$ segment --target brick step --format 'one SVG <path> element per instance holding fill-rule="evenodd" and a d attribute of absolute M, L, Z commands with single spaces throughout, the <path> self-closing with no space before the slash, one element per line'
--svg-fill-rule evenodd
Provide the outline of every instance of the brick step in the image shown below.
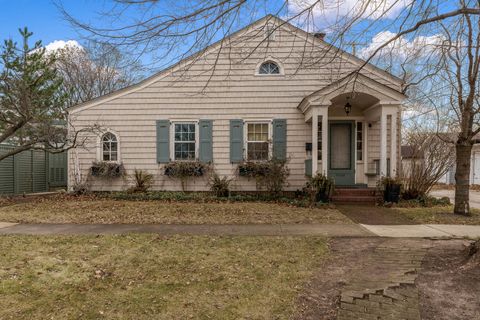
<path fill-rule="evenodd" d="M 334 194 L 334 195 L 345 196 L 375 196 L 376 192 L 376 189 L 335 189 Z"/>
<path fill-rule="evenodd" d="M 343 195 L 341 196 L 335 195 L 330 199 L 335 203 L 375 203 L 376 201 L 376 197 L 374 196 L 349 196 Z"/>

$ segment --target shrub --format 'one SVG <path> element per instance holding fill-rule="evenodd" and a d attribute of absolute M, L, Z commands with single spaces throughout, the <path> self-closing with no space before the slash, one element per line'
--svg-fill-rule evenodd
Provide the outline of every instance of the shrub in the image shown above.
<path fill-rule="evenodd" d="M 399 178 L 389 177 L 385 177 L 387 176 L 383 177 L 379 180 L 379 187 L 383 190 L 385 190 L 387 187 L 395 185 L 401 185 L 402 183 L 402 182 Z"/>
<path fill-rule="evenodd" d="M 128 191 L 135 192 L 147 192 L 151 187 L 153 183 L 154 177 L 153 175 L 145 171 L 135 169 L 133 176 L 133 178 L 135 185 Z"/>
<path fill-rule="evenodd" d="M 447 197 L 437 198 L 430 196 L 426 195 L 428 196 L 423 196 L 413 199 L 405 199 L 401 201 L 398 205 L 401 207 L 424 207 L 443 206 L 447 206 L 451 204 L 451 200 Z"/>
<path fill-rule="evenodd" d="M 97 161 L 92 163 L 90 170 L 91 175 L 95 177 L 103 178 L 108 179 L 113 179 L 125 176 L 126 172 L 124 167 L 122 163 L 103 161 Z"/>
<path fill-rule="evenodd" d="M 276 197 L 266 194 L 237 194 L 231 195 L 228 198 L 216 197 L 210 194 L 194 192 L 190 193 L 180 192 L 152 191 L 143 193 L 119 192 L 105 192 L 95 194 L 100 197 L 117 200 L 142 201 L 185 201 L 201 203 L 210 202 L 221 202 L 225 201 L 232 202 L 245 202 L 258 201 L 276 203 L 281 203 L 298 207 L 307 207 L 311 205 L 306 199 L 296 199 L 285 197 Z"/>
<path fill-rule="evenodd" d="M 217 197 L 228 197 L 229 195 L 229 186 L 232 180 L 225 176 L 221 178 L 217 173 L 215 173 L 211 176 L 210 181 L 210 189 L 213 194 Z"/>
<path fill-rule="evenodd" d="M 309 195 L 311 203 L 320 202 L 328 202 L 333 193 L 335 188 L 335 184 L 333 179 L 322 174 L 319 173 L 309 178 L 304 188 L 304 192 Z"/>
<path fill-rule="evenodd" d="M 258 190 L 264 188 L 273 196 L 278 196 L 283 190 L 286 185 L 288 176 L 290 172 L 287 166 L 287 160 L 272 159 L 268 161 L 260 161 L 256 162 L 250 161 L 240 163 L 237 169 L 237 175 L 249 178 L 255 178 Z"/>
<path fill-rule="evenodd" d="M 169 177 L 175 179 L 179 179 L 181 182 L 182 190 L 185 191 L 186 183 L 188 179 L 203 176 L 207 172 L 209 168 L 208 164 L 203 163 L 199 161 L 174 161 L 176 162 L 171 162 L 165 165 L 164 170 L 164 174 Z"/>
<path fill-rule="evenodd" d="M 440 178 L 446 174 L 455 162 L 454 144 L 448 142 L 451 138 L 437 133 L 425 132 L 421 130 L 415 130 L 411 132 L 407 132 L 405 139 L 408 145 L 409 157 L 404 161 L 402 171 L 403 176 L 402 199 L 418 199 L 427 195 Z"/>
<path fill-rule="evenodd" d="M 74 183 L 72 187 L 72 194 L 77 196 L 82 195 L 89 193 L 90 189 L 90 188 L 87 182 L 77 182 L 79 183 Z"/>

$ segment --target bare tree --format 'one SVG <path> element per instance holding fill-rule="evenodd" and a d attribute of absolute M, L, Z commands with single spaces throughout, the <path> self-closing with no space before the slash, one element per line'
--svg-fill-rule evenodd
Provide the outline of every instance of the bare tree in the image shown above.
<path fill-rule="evenodd" d="M 475 137 L 480 131 L 480 22 L 479 16 L 472 16 L 465 14 L 449 24 L 441 23 L 446 39 L 442 51 L 443 55 L 441 61 L 442 71 L 439 75 L 440 81 L 445 84 L 445 91 L 444 100 L 455 118 L 458 135 L 455 139 L 456 157 L 456 168 L 455 205 L 454 212 L 460 214 L 470 214 L 469 203 L 469 183 L 472 147 L 475 142 Z"/>
<path fill-rule="evenodd" d="M 56 58 L 55 66 L 59 71 L 63 79 L 62 88 L 67 96 L 67 105 L 72 106 L 118 90 L 130 85 L 139 80 L 141 76 L 142 68 L 139 62 L 131 59 L 117 48 L 107 43 L 101 43 L 89 42 L 87 46 L 82 47 L 76 46 L 67 46 L 55 52 Z"/>

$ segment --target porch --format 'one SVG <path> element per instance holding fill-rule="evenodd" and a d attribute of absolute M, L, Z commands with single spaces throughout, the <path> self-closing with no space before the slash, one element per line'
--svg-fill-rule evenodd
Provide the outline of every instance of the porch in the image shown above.
<path fill-rule="evenodd" d="M 307 142 L 306 149 L 305 169 L 307 175 L 319 173 L 332 177 L 338 186 L 374 187 L 381 176 L 396 176 L 400 167 L 401 105 L 404 95 L 393 89 L 364 76 L 358 75 L 355 80 L 345 81 L 332 84 L 306 97 L 299 106 L 311 131 L 311 142 Z"/>

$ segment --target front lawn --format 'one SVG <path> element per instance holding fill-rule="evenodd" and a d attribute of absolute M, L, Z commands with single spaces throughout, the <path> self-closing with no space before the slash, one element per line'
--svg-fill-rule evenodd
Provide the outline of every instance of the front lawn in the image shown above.
<path fill-rule="evenodd" d="M 397 208 L 393 209 L 408 218 L 419 224 L 459 224 L 476 225 L 480 225 L 480 214 L 478 210 L 474 209 L 472 211 L 472 216 L 469 217 L 465 216 L 457 215 L 453 214 L 453 206 L 436 206 L 432 207 L 424 207 L 402 208 Z"/>
<path fill-rule="evenodd" d="M 0 236 L 0 319 L 289 319 L 294 312 L 296 299 L 305 282 L 320 264 L 327 253 L 326 239 L 314 237 L 215 237 L 184 236 L 166 237 L 155 235 L 110 235 L 104 236 Z"/>
<path fill-rule="evenodd" d="M 289 205 L 285 203 L 261 202 L 230 202 L 226 201 L 216 202 L 186 201 L 147 201 L 115 200 L 106 198 L 88 197 L 54 196 L 56 197 L 38 198 L 33 201 L 8 205 L 0 207 L 0 221 L 9 222 L 32 223 L 127 223 L 150 224 L 154 223 L 163 224 L 218 224 L 305 223 L 344 224 L 353 222 L 336 210 L 328 207 L 322 208 L 305 208 Z"/>

